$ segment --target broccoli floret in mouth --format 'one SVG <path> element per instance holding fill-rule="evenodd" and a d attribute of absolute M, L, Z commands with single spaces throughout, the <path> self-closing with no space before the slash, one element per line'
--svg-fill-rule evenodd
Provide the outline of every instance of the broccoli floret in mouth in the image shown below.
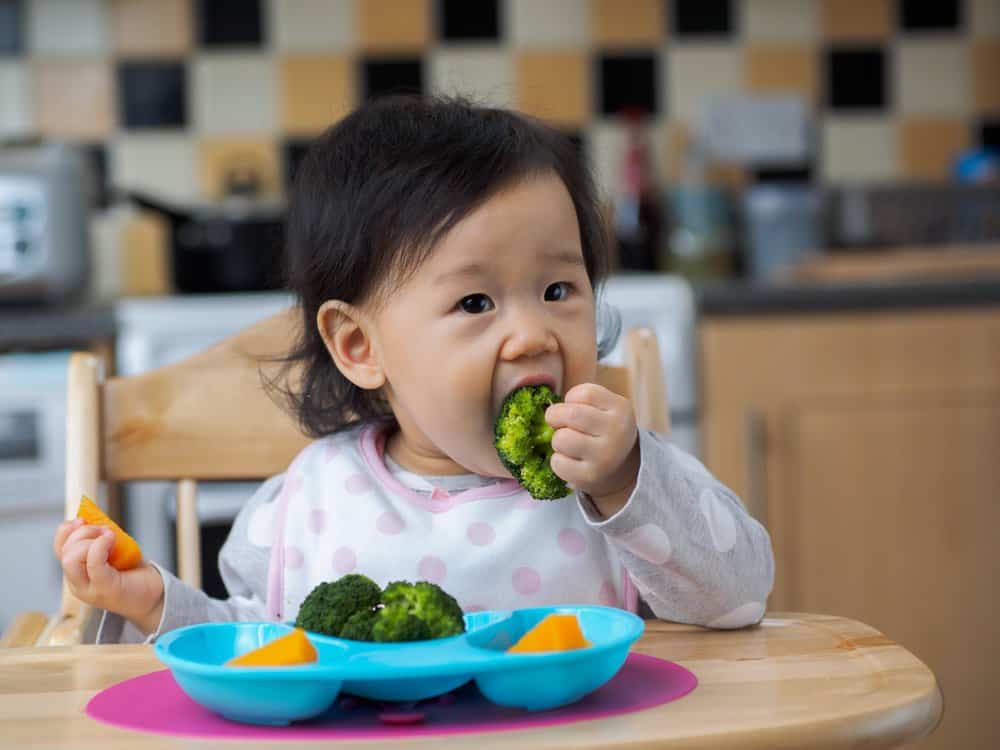
<path fill-rule="evenodd" d="M 552 471 L 550 461 L 553 452 L 551 444 L 554 431 L 546 422 L 544 417 L 547 407 L 562 400 L 547 385 L 530 385 L 515 389 L 504 401 L 494 424 L 494 444 L 500 459 L 504 466 L 536 500 L 550 500 L 564 497 L 571 492 L 565 482 Z"/>

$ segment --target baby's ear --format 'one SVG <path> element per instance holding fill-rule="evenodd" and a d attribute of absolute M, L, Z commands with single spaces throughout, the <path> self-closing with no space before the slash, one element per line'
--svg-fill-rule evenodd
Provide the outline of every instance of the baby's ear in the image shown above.
<path fill-rule="evenodd" d="M 318 309 L 317 326 L 329 353 L 337 367 L 345 377 L 360 388 L 372 390 L 382 387 L 386 380 L 371 333 L 372 329 L 370 321 L 362 311 L 350 304 L 339 300 L 328 300 Z"/>

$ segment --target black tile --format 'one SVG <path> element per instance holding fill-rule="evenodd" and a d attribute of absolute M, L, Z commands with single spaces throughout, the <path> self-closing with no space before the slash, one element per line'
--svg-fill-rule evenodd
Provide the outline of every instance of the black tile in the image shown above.
<path fill-rule="evenodd" d="M 286 190 L 291 186 L 296 171 L 312 142 L 312 139 L 286 139 L 282 145 L 283 172 L 284 184 Z"/>
<path fill-rule="evenodd" d="M 120 118 L 120 124 L 127 129 L 174 127 L 185 127 L 187 123 L 186 69 L 182 62 L 144 61 L 142 62 L 120 62 L 117 69 Z"/>
<path fill-rule="evenodd" d="M 599 59 L 601 91 L 600 104 L 600 112 L 604 114 L 617 114 L 624 110 L 636 109 L 648 114 L 655 114 L 659 111 L 656 58 L 654 54 L 646 55 L 603 55 Z"/>
<path fill-rule="evenodd" d="M 753 182 L 758 183 L 771 183 L 810 182 L 813 177 L 813 166 L 809 164 L 787 165 L 765 165 L 757 165 L 753 172 Z"/>
<path fill-rule="evenodd" d="M 409 58 L 398 58 L 394 59 L 368 59 L 363 62 L 363 88 L 366 98 L 387 94 L 410 93 L 422 93 L 423 87 L 423 72 L 421 60 Z"/>
<path fill-rule="evenodd" d="M 261 0 L 198 0 L 199 41 L 203 47 L 249 46 L 258 47 L 262 46 L 266 37 L 264 30 L 264 20 Z"/>
<path fill-rule="evenodd" d="M 21 0 L 0 0 L 0 55 L 13 55 L 19 53 L 24 47 L 23 41 L 24 29 L 24 14 Z"/>
<path fill-rule="evenodd" d="M 979 128 L 979 141 L 982 146 L 1000 150 L 1000 116 L 998 118 L 982 122 Z"/>
<path fill-rule="evenodd" d="M 674 34 L 681 35 L 730 34 L 733 29 L 732 0 L 672 0 L 672 20 L 671 27 Z"/>
<path fill-rule="evenodd" d="M 909 31 L 946 31 L 959 29 L 961 24 L 960 0 L 900 0 L 899 9 L 899 25 L 902 30 Z"/>
<path fill-rule="evenodd" d="M 499 38 L 498 6 L 497 0 L 440 0 L 439 9 L 439 16 L 441 28 L 441 38 L 445 40 L 495 40 Z"/>
<path fill-rule="evenodd" d="M 834 110 L 883 110 L 888 107 L 887 76 L 884 50 L 878 48 L 828 49 L 825 62 L 826 92 L 825 100 L 828 107 Z"/>

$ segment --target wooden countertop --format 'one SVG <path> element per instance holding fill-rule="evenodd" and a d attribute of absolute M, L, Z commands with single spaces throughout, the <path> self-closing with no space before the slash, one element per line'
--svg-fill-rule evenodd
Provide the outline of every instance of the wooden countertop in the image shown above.
<path fill-rule="evenodd" d="M 759 627 L 735 631 L 717 631 L 651 620 L 634 650 L 678 662 L 696 674 L 700 685 L 683 699 L 659 707 L 611 718 L 544 728 L 495 733 L 483 738 L 472 735 L 430 737 L 391 744 L 427 748 L 461 748 L 476 744 L 497 748 L 686 748 L 739 750 L 785 748 L 890 748 L 925 735 L 936 726 L 942 714 L 942 697 L 933 674 L 911 653 L 871 627 L 849 619 L 813 614 L 770 614 Z M 144 734 L 105 725 L 85 716 L 84 707 L 97 692 L 120 681 L 163 668 L 150 647 L 121 645 L 0 650 L 0 736 L 5 746 L 21 750 L 60 748 L 96 750 L 163 748 L 234 748 L 233 743 Z M 336 747 L 374 750 L 384 743 L 337 741 Z M 281 747 L 319 747 L 316 742 L 282 743 Z"/>

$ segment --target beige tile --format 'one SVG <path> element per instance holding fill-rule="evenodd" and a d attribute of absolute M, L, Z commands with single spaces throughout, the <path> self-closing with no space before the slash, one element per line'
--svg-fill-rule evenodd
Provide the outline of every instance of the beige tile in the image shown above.
<path fill-rule="evenodd" d="M 815 38 L 817 31 L 817 6 L 813 0 L 745 0 L 743 7 L 744 35 L 751 40 L 774 40 L 807 42 Z"/>
<path fill-rule="evenodd" d="M 591 0 L 590 17 L 591 37 L 596 44 L 606 47 L 623 48 L 638 46 L 645 47 L 658 44 L 665 39 L 666 33 L 664 14 L 664 3 L 660 0 Z"/>
<path fill-rule="evenodd" d="M 890 0 L 821 0 L 820 15 L 821 36 L 833 41 L 876 41 L 888 38 L 892 27 Z"/>
<path fill-rule="evenodd" d="M 666 87 L 664 100 L 669 113 L 688 123 L 695 123 L 701 115 L 706 102 L 716 96 L 740 91 L 742 87 L 743 65 L 742 49 L 739 45 L 686 43 L 670 46 L 666 54 L 661 55 L 661 60 L 666 69 L 661 79 Z"/>
<path fill-rule="evenodd" d="M 949 180 L 953 162 L 957 155 L 970 144 L 969 124 L 963 119 L 943 118 L 905 118 L 900 125 L 900 157 L 901 175 L 906 178 L 924 180 Z"/>
<path fill-rule="evenodd" d="M 316 135 L 351 111 L 357 103 L 353 61 L 349 56 L 319 55 L 287 57 L 279 62 L 279 76 L 283 131 L 297 135 Z"/>
<path fill-rule="evenodd" d="M 581 52 L 518 52 L 516 59 L 517 108 L 526 113 L 543 118 L 559 125 L 577 127 L 584 125 L 590 116 L 591 79 L 587 56 Z"/>
<path fill-rule="evenodd" d="M 271 25 L 275 47 L 280 50 L 291 51 L 311 51 L 344 50 L 353 47 L 355 35 L 356 0 L 271 0 Z"/>
<path fill-rule="evenodd" d="M 277 113 L 276 79 L 273 60 L 268 55 L 241 53 L 218 53 L 210 55 L 202 55 L 195 58 L 193 72 L 194 91 L 188 93 L 194 103 L 195 123 L 198 131 L 205 134 L 248 133 L 272 134 L 276 129 Z"/>
<path fill-rule="evenodd" d="M 816 49 L 810 46 L 789 44 L 757 44 L 747 46 L 745 50 L 745 79 L 748 88 L 753 91 L 790 91 L 806 95 L 810 101 L 815 101 L 818 89 L 818 62 Z"/>
<path fill-rule="evenodd" d="M 587 45 L 589 34 L 589 9 L 585 0 L 546 0 L 542 2 L 535 0 L 509 0 L 505 6 L 508 14 L 501 14 L 501 18 L 506 20 L 506 37 L 516 47 L 565 48 L 581 48 Z"/>
<path fill-rule="evenodd" d="M 108 135 L 114 127 L 115 117 L 114 95 L 110 63 L 68 59 L 67 61 L 45 61 L 35 63 L 33 73 L 36 123 L 42 135 L 84 139 L 101 139 Z"/>
<path fill-rule="evenodd" d="M 61 55 L 77 56 L 83 54 L 94 54 L 103 52 L 106 48 L 107 20 L 103 0 L 32 0 L 27 6 L 27 33 L 29 50 L 48 56 Z"/>
<path fill-rule="evenodd" d="M 17 61 L 0 61 L 0 112 L 0 137 L 24 135 L 31 131 L 33 126 L 30 76 L 27 64 Z"/>
<path fill-rule="evenodd" d="M 203 194 L 212 199 L 226 196 L 226 186 L 233 174 L 250 172 L 256 176 L 262 196 L 276 196 L 280 189 L 280 164 L 276 146 L 271 139 L 242 138 L 212 139 L 200 141 L 198 149 L 200 180 Z"/>
<path fill-rule="evenodd" d="M 891 118 L 859 116 L 855 117 L 827 116 L 823 122 L 821 136 L 821 168 L 823 178 L 833 182 L 877 182 L 893 180 L 898 176 L 898 134 Z"/>
<path fill-rule="evenodd" d="M 895 80 L 897 110 L 903 113 L 921 115 L 929 114 L 956 115 L 968 112 L 970 103 L 969 51 L 963 42 L 948 40 L 907 40 L 896 43 Z"/>
<path fill-rule="evenodd" d="M 505 50 L 476 47 L 458 48 L 450 47 L 437 47 L 429 56 L 429 83 L 431 92 L 445 94 L 459 94 L 490 106 L 509 107 L 515 103 L 513 65 L 510 53 Z"/>
<path fill-rule="evenodd" d="M 196 170 L 197 161 L 194 140 L 187 135 L 158 133 L 128 133 L 119 135 L 109 143 L 110 158 L 109 163 L 111 179 L 114 185 L 130 189 L 145 191 L 179 204 L 190 204 L 200 197 L 200 187 Z"/>
<path fill-rule="evenodd" d="M 113 45 L 116 52 L 134 57 L 138 56 L 179 55 L 191 51 L 193 43 L 193 17 L 191 0 L 112 0 L 109 7 L 111 16 Z"/>
<path fill-rule="evenodd" d="M 1000 113 L 1000 40 L 982 40 L 973 42 L 972 49 L 973 84 L 973 105 L 976 113 Z"/>
<path fill-rule="evenodd" d="M 973 37 L 1000 38 L 1000 2 L 996 0 L 967 0 L 967 6 L 969 18 L 968 23 Z"/>
<path fill-rule="evenodd" d="M 422 50 L 431 40 L 431 10 L 430 0 L 358 0 L 357 12 L 358 16 L 358 40 L 361 47 L 368 51 L 413 51 Z"/>

